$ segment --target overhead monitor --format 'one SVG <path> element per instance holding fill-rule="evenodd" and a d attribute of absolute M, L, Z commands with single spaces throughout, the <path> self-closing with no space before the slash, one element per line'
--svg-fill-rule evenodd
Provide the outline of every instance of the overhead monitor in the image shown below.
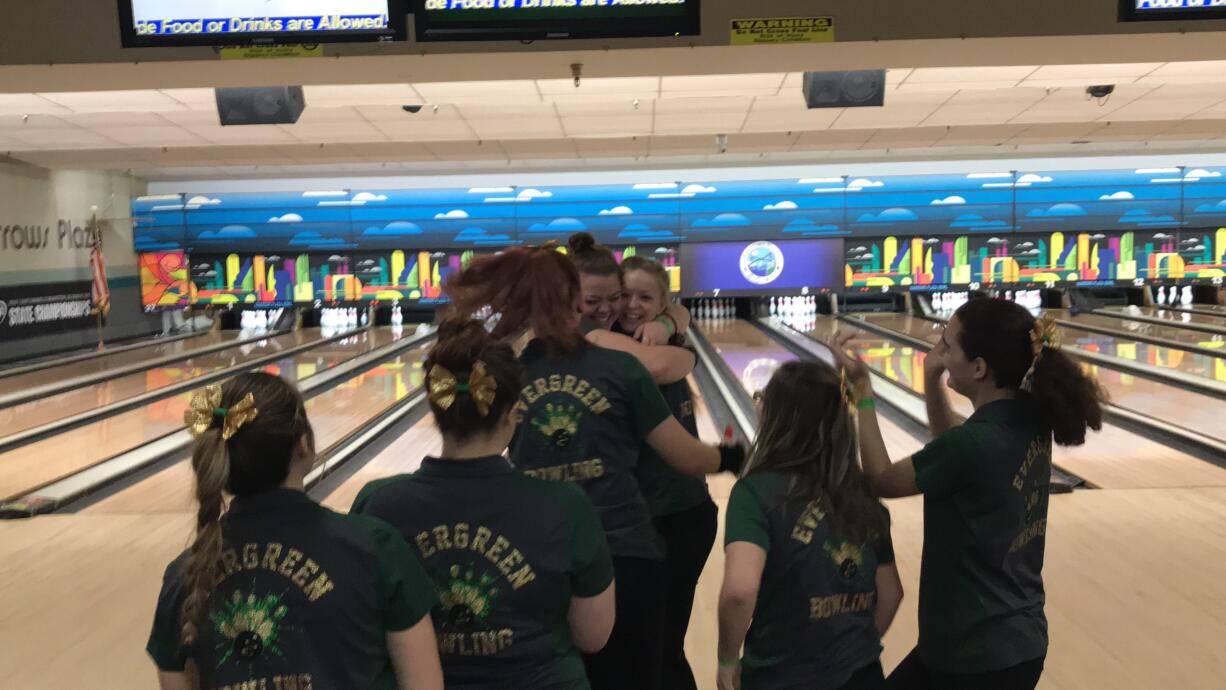
<path fill-rule="evenodd" d="M 418 41 L 464 41 L 565 39 L 623 37 L 688 36 L 699 34 L 700 0 L 594 0 L 587 2 L 544 0 L 412 0 Z"/>
<path fill-rule="evenodd" d="M 837 290 L 844 286 L 843 241 L 834 239 L 737 242 L 691 243 L 681 244 L 682 292 L 683 296 L 700 297 L 806 294 Z"/>
<path fill-rule="evenodd" d="M 1119 20 L 1124 21 L 1198 20 L 1205 19 L 1226 19 L 1226 0 L 1120 0 Z"/>
<path fill-rule="evenodd" d="M 310 44 L 361 41 L 405 40 L 407 21 L 403 0 L 119 0 L 120 28 L 124 47 L 226 46 L 260 44 Z"/>

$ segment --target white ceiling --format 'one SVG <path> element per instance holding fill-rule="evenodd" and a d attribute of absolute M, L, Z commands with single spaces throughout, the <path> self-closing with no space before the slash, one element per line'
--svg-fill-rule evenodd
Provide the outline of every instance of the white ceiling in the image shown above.
<path fill-rule="evenodd" d="M 220 175 L 236 168 L 345 165 L 488 165 L 544 160 L 588 164 L 647 158 L 717 156 L 714 134 L 728 134 L 730 158 L 838 155 L 864 151 L 927 150 L 958 155 L 994 147 L 1063 147 L 1092 145 L 1101 149 L 1178 145 L 1226 148 L 1226 124 L 1226 61 L 1211 62 L 900 69 L 889 71 L 884 108 L 807 110 L 801 96 L 801 73 L 782 73 L 585 79 L 578 88 L 568 79 L 442 83 L 306 86 L 307 110 L 296 125 L 220 127 L 211 89 L 0 94 L 0 153 L 43 166 L 129 169 L 154 178 L 189 170 Z M 1086 85 L 1116 84 L 1115 94 L 1101 103 L 1087 98 Z M 405 103 L 426 105 L 418 115 L 402 111 Z"/>

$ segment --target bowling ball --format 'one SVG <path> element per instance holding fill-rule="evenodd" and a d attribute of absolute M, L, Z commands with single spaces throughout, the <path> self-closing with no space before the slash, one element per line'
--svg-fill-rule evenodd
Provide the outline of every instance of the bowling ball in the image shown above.
<path fill-rule="evenodd" d="M 769 248 L 764 247 L 760 247 L 752 250 L 746 260 L 746 266 L 751 273 L 761 278 L 769 278 L 777 269 L 777 263 L 775 255 Z"/>
<path fill-rule="evenodd" d="M 263 640 L 256 632 L 246 631 L 239 634 L 235 639 L 233 645 L 234 653 L 240 658 L 249 660 L 254 659 L 260 656 L 263 650 Z"/>

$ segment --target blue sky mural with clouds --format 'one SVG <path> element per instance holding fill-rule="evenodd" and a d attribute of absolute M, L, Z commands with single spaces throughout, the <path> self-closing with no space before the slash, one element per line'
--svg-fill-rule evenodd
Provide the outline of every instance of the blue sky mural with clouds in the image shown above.
<path fill-rule="evenodd" d="M 194 252 L 426 248 L 485 248 L 563 240 L 573 232 L 587 230 L 608 245 L 847 236 L 987 234 L 1121 229 L 1146 231 L 1226 225 L 1226 170 L 1195 168 L 1144 168 L 1123 170 L 1010 172 L 889 176 L 844 176 L 770 180 L 555 186 L 516 186 L 440 189 L 311 191 L 272 193 L 187 194 L 137 198 L 133 203 L 138 252 L 184 248 Z"/>

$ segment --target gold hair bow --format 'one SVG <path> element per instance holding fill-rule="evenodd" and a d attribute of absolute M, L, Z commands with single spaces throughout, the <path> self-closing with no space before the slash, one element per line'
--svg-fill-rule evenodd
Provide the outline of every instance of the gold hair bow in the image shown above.
<path fill-rule="evenodd" d="M 444 411 L 450 409 L 459 393 L 468 393 L 473 399 L 479 414 L 483 417 L 488 415 L 496 394 L 497 384 L 493 376 L 488 374 L 484 364 L 479 361 L 474 364 L 467 382 L 459 382 L 454 374 L 441 365 L 435 363 L 428 375 L 429 400 Z"/>
<path fill-rule="evenodd" d="M 193 394 L 188 409 L 184 415 L 184 421 L 192 435 L 198 438 L 211 428 L 216 420 L 222 420 L 222 439 L 228 441 L 246 424 L 258 416 L 253 394 L 249 393 L 237 403 L 228 408 L 221 407 L 222 391 L 220 385 L 209 385 L 204 389 Z"/>
<path fill-rule="evenodd" d="M 1030 337 L 1033 353 L 1037 358 L 1044 348 L 1059 349 L 1061 345 L 1060 338 L 1055 319 L 1050 314 L 1046 313 L 1037 320 L 1030 333 Z"/>

